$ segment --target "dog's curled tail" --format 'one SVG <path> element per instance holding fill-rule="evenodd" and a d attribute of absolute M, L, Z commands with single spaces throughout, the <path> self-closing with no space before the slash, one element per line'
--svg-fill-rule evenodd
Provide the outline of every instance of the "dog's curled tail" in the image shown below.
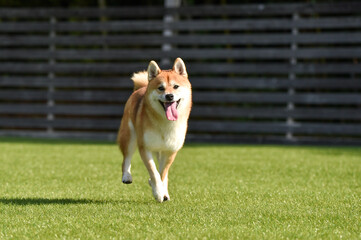
<path fill-rule="evenodd" d="M 134 91 L 135 91 L 143 87 L 146 87 L 148 84 L 148 75 L 147 71 L 144 71 L 140 72 L 134 73 L 132 77 L 130 78 L 133 80 L 134 84 Z"/>

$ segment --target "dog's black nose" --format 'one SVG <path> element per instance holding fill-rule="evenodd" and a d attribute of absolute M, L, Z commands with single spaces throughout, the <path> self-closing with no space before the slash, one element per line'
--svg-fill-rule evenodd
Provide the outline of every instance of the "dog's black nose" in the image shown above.
<path fill-rule="evenodd" d="M 167 101 L 172 101 L 174 99 L 174 95 L 172 94 L 166 94 L 165 97 Z"/>

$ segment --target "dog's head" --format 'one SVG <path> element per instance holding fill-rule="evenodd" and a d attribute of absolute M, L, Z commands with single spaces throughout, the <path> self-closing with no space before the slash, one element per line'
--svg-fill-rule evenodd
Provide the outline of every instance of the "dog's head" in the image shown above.
<path fill-rule="evenodd" d="M 174 63 L 172 70 L 161 70 L 155 61 L 150 62 L 147 70 L 149 83 L 147 90 L 147 99 L 155 111 L 165 117 L 170 121 L 176 121 L 180 115 L 185 114 L 188 116 L 191 105 L 191 85 L 188 79 L 188 76 L 184 62 L 181 58 L 177 58 Z"/>

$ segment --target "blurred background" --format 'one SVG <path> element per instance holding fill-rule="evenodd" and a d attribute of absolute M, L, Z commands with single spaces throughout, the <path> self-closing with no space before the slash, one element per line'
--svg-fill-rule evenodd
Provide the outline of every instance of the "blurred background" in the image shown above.
<path fill-rule="evenodd" d="M 22 7 L 37 7 L 41 6 L 52 7 L 69 7 L 102 6 L 105 4 L 108 6 L 140 6 L 138 5 L 147 6 L 160 6 L 164 5 L 167 0 L 123 0 L 119 1 L 115 0 L 73 0 L 75 1 L 67 0 L 32 0 L 28 1 L 20 0 L 1 0 L 0 2 L 1 6 Z M 231 0 L 175 0 L 177 1 L 172 0 L 168 2 L 173 2 L 183 5 L 198 5 L 213 4 L 217 5 L 220 4 L 234 4 L 267 3 L 286 3 L 295 2 L 302 3 L 320 3 L 325 2 L 332 3 L 341 2 L 334 0 L 316 0 L 300 1 L 302 0 L 295 1 L 277 0 L 259 1 L 245 0 L 247 1 Z"/>
<path fill-rule="evenodd" d="M 57 0 L 48 1 L 42 0 L 0 0 L 0 136 L 77 139 L 115 140 L 125 102 L 132 92 L 132 83 L 129 78 L 133 72 L 146 69 L 150 60 L 156 60 L 162 68 L 170 68 L 175 58 L 180 57 L 185 61 L 193 88 L 194 106 L 191 115 L 187 142 L 316 144 L 346 144 L 359 145 L 361 141 L 361 1 L 242 1 L 230 0 L 212 1 L 177 0 L 155 1 L 77 0 L 73 1 Z"/>

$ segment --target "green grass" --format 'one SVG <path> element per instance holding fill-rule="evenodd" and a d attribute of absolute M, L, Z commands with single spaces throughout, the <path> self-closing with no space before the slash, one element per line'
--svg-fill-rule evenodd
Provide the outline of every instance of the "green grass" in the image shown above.
<path fill-rule="evenodd" d="M 133 160 L 133 184 L 125 185 L 121 183 L 121 156 L 115 144 L 109 144 L 82 142 L 44 141 L 22 140 L 2 138 L 0 144 L 0 239 L 238 239 L 361 239 L 361 148 L 341 147 L 319 147 L 196 145 L 185 146 L 178 155 L 170 171 L 170 189 L 171 201 L 160 204 L 155 201 L 147 182 L 148 175 L 137 153 Z"/>

